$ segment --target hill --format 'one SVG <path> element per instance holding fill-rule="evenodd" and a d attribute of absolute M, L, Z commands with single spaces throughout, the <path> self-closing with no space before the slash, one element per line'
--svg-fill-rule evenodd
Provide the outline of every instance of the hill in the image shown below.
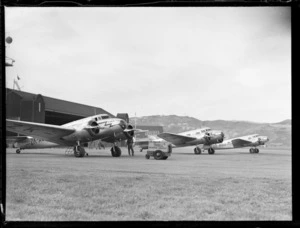
<path fill-rule="evenodd" d="M 227 139 L 240 136 L 257 133 L 258 134 L 267 136 L 271 139 L 267 145 L 272 146 L 291 147 L 291 120 L 285 120 L 281 122 L 277 123 L 260 123 L 245 121 L 232 121 L 222 120 L 204 121 L 197 119 L 193 117 L 172 115 L 154 115 L 152 116 L 134 117 L 130 118 L 130 122 L 134 123 L 136 118 L 137 125 L 156 125 L 163 126 L 165 132 L 177 133 L 204 127 L 209 127 L 216 130 L 222 130 L 224 133 Z"/>

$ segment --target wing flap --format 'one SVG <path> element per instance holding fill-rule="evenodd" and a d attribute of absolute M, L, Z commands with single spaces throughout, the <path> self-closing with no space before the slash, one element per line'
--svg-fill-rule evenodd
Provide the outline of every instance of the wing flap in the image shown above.
<path fill-rule="evenodd" d="M 191 141 L 195 140 L 197 138 L 185 136 L 171 133 L 160 133 L 162 134 L 158 134 L 157 136 L 175 145 L 179 145 L 184 144 Z"/>
<path fill-rule="evenodd" d="M 231 141 L 233 142 L 232 143 L 234 147 L 241 147 L 246 146 L 252 143 L 250 142 L 252 141 L 248 141 L 243 139 L 235 139 Z"/>
<path fill-rule="evenodd" d="M 35 138 L 43 139 L 51 141 L 52 140 L 56 140 L 62 137 L 70 134 L 74 132 L 75 130 L 76 129 L 59 126 L 47 124 L 30 122 L 23 121 L 11 120 L 7 119 L 6 122 L 6 130 L 9 131 L 25 135 L 31 136 Z"/>

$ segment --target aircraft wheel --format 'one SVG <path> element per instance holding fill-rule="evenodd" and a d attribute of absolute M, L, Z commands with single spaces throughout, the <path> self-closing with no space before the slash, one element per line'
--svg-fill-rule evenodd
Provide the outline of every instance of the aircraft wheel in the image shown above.
<path fill-rule="evenodd" d="M 201 148 L 197 147 L 194 149 L 194 153 L 197 154 L 201 154 Z"/>
<path fill-rule="evenodd" d="M 113 157 L 120 157 L 121 155 L 121 149 L 117 146 L 115 146 L 111 148 L 111 153 Z"/>
<path fill-rule="evenodd" d="M 151 158 L 150 157 L 150 155 L 146 154 L 145 157 L 147 159 Z"/>
<path fill-rule="evenodd" d="M 250 150 L 250 153 L 254 153 L 254 152 L 253 148 L 250 148 L 249 152 Z"/>
<path fill-rule="evenodd" d="M 202 150 L 201 152 L 201 148 L 197 147 L 196 148 L 196 149 L 199 155 L 200 153 L 201 155 Z"/>
<path fill-rule="evenodd" d="M 18 154 L 20 154 L 21 150 L 19 149 L 17 149 L 16 152 Z"/>
<path fill-rule="evenodd" d="M 208 151 L 209 154 L 214 154 L 214 149 L 213 148 L 209 148 Z"/>
<path fill-rule="evenodd" d="M 255 150 L 255 153 L 259 153 L 259 149 L 257 147 Z"/>
<path fill-rule="evenodd" d="M 75 157 L 83 157 L 85 154 L 86 153 L 84 148 L 80 146 L 75 146 L 74 149 L 74 153 Z"/>
<path fill-rule="evenodd" d="M 198 152 L 196 148 L 194 148 L 194 154 L 198 154 Z"/>
<path fill-rule="evenodd" d="M 162 159 L 163 156 L 162 151 L 158 150 L 154 152 L 153 155 L 156 160 L 158 160 Z"/>

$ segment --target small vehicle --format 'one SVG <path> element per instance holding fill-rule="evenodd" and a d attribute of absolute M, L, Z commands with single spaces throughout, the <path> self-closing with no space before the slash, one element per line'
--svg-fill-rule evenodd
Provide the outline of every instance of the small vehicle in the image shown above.
<path fill-rule="evenodd" d="M 145 156 L 146 159 L 148 159 L 152 156 L 157 160 L 166 160 L 170 155 L 171 157 L 172 149 L 172 145 L 169 143 L 165 141 L 158 141 L 160 142 L 154 141 L 149 141 L 148 150 L 147 148 L 147 153 Z"/>

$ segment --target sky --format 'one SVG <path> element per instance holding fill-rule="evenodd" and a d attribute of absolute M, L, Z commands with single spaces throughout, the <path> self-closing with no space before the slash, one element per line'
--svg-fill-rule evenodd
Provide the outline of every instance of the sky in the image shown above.
<path fill-rule="evenodd" d="M 273 123 L 291 119 L 291 11 L 289 7 L 117 7 L 71 8 L 56 7 L 42 8 L 31 8 L 5 7 L 5 35 L 12 37 L 13 42 L 6 45 L 6 56 L 15 59 L 14 67 L 6 67 L 6 87 L 13 88 L 13 79 L 19 78 L 18 83 L 23 91 L 34 93 L 102 108 L 115 115 L 119 113 L 128 113 L 130 117 L 154 115 L 173 115 L 194 117 L 201 120 L 238 120 Z"/>

